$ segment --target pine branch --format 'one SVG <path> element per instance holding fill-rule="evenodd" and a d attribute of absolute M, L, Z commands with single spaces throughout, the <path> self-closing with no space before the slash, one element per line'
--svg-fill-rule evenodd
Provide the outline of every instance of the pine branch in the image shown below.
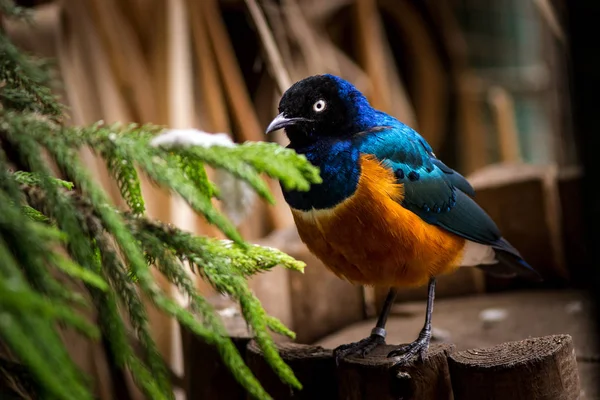
<path fill-rule="evenodd" d="M 230 243 L 224 243 L 219 251 L 215 250 L 218 241 L 204 238 L 194 237 L 173 227 L 145 221 L 145 229 L 137 229 L 136 232 L 141 233 L 141 241 L 146 244 L 146 249 L 153 249 L 163 243 L 170 247 L 179 258 L 193 264 L 202 275 L 206 277 L 213 287 L 220 292 L 228 294 L 240 303 L 244 317 L 254 331 L 256 341 L 263 351 L 266 360 L 280 376 L 283 381 L 289 383 L 298 388 L 302 387 L 289 368 L 281 359 L 278 354 L 273 341 L 267 332 L 268 323 L 272 324 L 271 328 L 279 333 L 289 333 L 282 323 L 273 318 L 269 318 L 257 299 L 250 290 L 244 276 L 250 269 L 236 269 L 230 260 L 238 260 L 237 256 L 223 260 L 217 258 L 226 254 L 232 255 L 238 249 Z M 270 260 L 262 267 L 269 268 L 279 263 L 294 269 L 301 269 L 303 264 L 273 249 L 255 247 L 255 252 L 246 255 L 250 257 L 270 253 L 279 253 L 279 257 L 257 257 L 258 260 Z M 182 268 L 173 268 L 164 272 L 168 276 L 176 273 Z M 151 231 L 156 237 L 150 236 Z M 206 248 L 212 246 L 211 251 Z"/>
<path fill-rule="evenodd" d="M 134 166 L 127 158 L 127 154 L 124 154 L 120 147 L 113 144 L 102 147 L 101 155 L 105 159 L 109 171 L 116 181 L 122 196 L 126 202 L 131 211 L 138 215 L 144 214 L 145 210 L 145 203 L 142 195 L 141 184 L 136 170 Z"/>
<path fill-rule="evenodd" d="M 58 225 L 71 236 L 77 231 L 79 236 L 88 231 L 64 216 L 74 205 L 60 197 L 47 169 L 34 154 L 39 154 L 39 142 L 47 150 L 69 181 L 79 188 L 97 215 L 98 222 L 115 240 L 143 291 L 152 299 L 159 309 L 175 317 L 192 331 L 219 347 L 231 359 L 224 359 L 232 371 L 244 371 L 242 359 L 226 352 L 226 348 L 231 345 L 215 339 L 214 326 L 208 328 L 199 324 L 192 315 L 164 296 L 149 273 L 145 260 L 129 230 L 118 213 L 110 206 L 104 193 L 93 184 L 86 171 L 78 162 L 74 149 L 90 141 L 88 132 L 78 135 L 69 135 L 63 130 L 59 130 L 69 139 L 49 134 L 44 121 L 11 115 L 15 123 L 11 124 L 12 131 L 4 131 L 5 139 L 9 141 L 24 154 L 29 154 L 25 161 L 31 170 L 45 178 L 39 184 L 51 193 L 53 209 L 43 213 L 61 220 Z M 200 246 L 196 243 L 191 248 L 195 254 L 193 262 L 212 285 L 220 291 L 229 293 L 241 304 L 243 313 L 255 331 L 257 341 L 263 350 L 267 361 L 279 373 L 283 380 L 297 387 L 302 387 L 291 371 L 280 358 L 268 333 L 267 327 L 277 332 L 291 334 L 278 320 L 268 317 L 248 287 L 244 277 L 279 264 L 301 270 L 302 264 L 272 249 L 259 249 L 242 242 L 238 236 L 230 234 L 236 241 L 215 246 Z M 183 175 L 172 157 L 163 150 L 153 150 L 147 143 L 150 136 L 144 131 L 133 131 L 131 135 L 111 135 L 107 129 L 95 128 L 94 132 L 118 146 L 147 173 L 161 183 L 177 190 L 194 206 L 194 201 L 201 197 L 200 192 Z M 73 257 L 80 264 L 90 268 L 90 255 L 77 254 L 83 250 L 83 245 L 70 250 Z M 258 393 L 262 390 L 254 379 L 245 374 L 239 377 L 251 392 Z M 223 264 L 216 265 L 201 258 L 201 254 L 208 254 L 215 258 L 220 257 Z M 96 140 L 94 148 L 100 152 L 105 140 Z M 294 181 L 300 188 L 306 178 L 302 177 Z M 261 166 L 254 157 L 248 156 L 248 161 Z M 162 152 L 163 158 L 157 160 L 155 152 Z M 233 151 L 231 158 L 239 156 L 234 149 L 223 149 Z M 228 263 L 233 265 L 227 269 L 222 267 Z M 76 216 L 78 210 L 74 209 L 71 214 Z M 18 134 L 27 131 L 29 136 Z M 111 341 L 120 336 L 114 334 Z M 60 204 L 62 210 L 56 208 Z"/>
<path fill-rule="evenodd" d="M 76 303 L 80 305 L 85 305 L 82 297 L 78 296 L 67 289 L 52 276 L 47 269 L 47 265 L 52 265 L 59 257 L 50 246 L 65 239 L 64 233 L 45 224 L 30 222 L 21 222 L 14 228 L 18 230 L 6 236 L 9 246 L 17 257 L 28 265 L 23 272 L 32 286 L 43 294 L 55 298 Z M 5 169 L 0 169 L 0 181 L 5 192 L 0 194 L 4 198 L 3 205 L 13 205 L 15 209 L 4 210 L 4 214 L 20 215 L 18 208 L 23 196 L 17 183 L 24 175 L 9 174 Z M 47 217 L 33 208 L 26 206 L 21 206 L 21 212 L 26 209 L 25 214 L 30 216 L 35 212 L 37 221 L 48 221 Z M 0 149 L 0 166 L 5 159 L 4 154 Z M 15 177 L 15 182 L 10 178 Z"/>
<path fill-rule="evenodd" d="M 212 199 L 220 196 L 219 189 L 207 177 L 205 166 L 221 169 L 247 183 L 263 198 L 271 202 L 273 198 L 261 174 L 277 179 L 286 189 L 303 190 L 320 181 L 319 171 L 302 156 L 273 144 L 259 143 L 234 144 L 221 142 L 214 136 L 211 144 L 198 146 L 175 145 L 165 140 L 164 128 L 153 125 L 105 125 L 100 123 L 87 127 L 66 127 L 61 125 L 63 109 L 49 89 L 45 63 L 24 56 L 0 30 L 0 198 L 0 310 L 0 338 L 31 375 L 43 399 L 92 398 L 89 381 L 75 366 L 57 332 L 57 323 L 68 325 L 96 339 L 100 334 L 117 369 L 130 371 L 138 387 L 151 399 L 174 398 L 168 370 L 151 336 L 148 318 L 141 296 L 149 298 L 157 308 L 215 347 L 234 376 L 254 398 L 270 398 L 253 375 L 229 337 L 218 315 L 196 289 L 186 270 L 190 267 L 219 291 L 228 294 L 238 302 L 267 361 L 285 382 L 298 389 L 302 386 L 278 354 L 268 330 L 293 337 L 293 333 L 278 320 L 268 315 L 248 287 L 247 278 L 277 266 L 302 271 L 304 264 L 277 250 L 248 244 L 241 237 L 232 223 L 213 206 Z M 230 240 L 198 237 L 144 217 L 145 208 L 138 171 L 160 186 L 180 196 L 199 214 L 222 231 Z M 88 147 L 104 159 L 130 211 L 122 212 L 111 205 L 106 194 L 92 179 L 78 156 L 78 150 Z M 55 275 L 84 286 L 99 317 L 94 327 L 72 308 L 72 302 L 82 302 L 83 295 L 59 282 Z M 192 301 L 192 308 L 184 309 L 162 292 L 151 272 L 152 265 Z M 0 0 L 0 13 L 17 18 L 25 14 L 9 0 Z M 134 352 L 123 316 L 127 318 L 142 350 L 140 358 Z M 48 161 L 58 167 L 62 181 L 52 173 Z"/>
<path fill-rule="evenodd" d="M 39 186 L 41 181 L 40 175 L 36 173 L 21 171 L 14 171 L 13 174 L 13 178 L 17 183 L 22 184 Z M 55 178 L 51 178 L 51 181 L 55 183 L 57 186 L 61 186 L 69 190 L 73 190 L 73 184 L 70 182 Z"/>
<path fill-rule="evenodd" d="M 155 393 L 154 387 L 145 387 L 146 393 L 150 398 L 160 398 L 160 393 L 172 393 L 172 388 L 168 378 L 168 370 L 150 333 L 147 314 L 138 293 L 127 275 L 126 269 L 108 238 L 103 232 L 93 232 L 100 254 L 105 271 L 114 287 L 122 305 L 126 308 L 129 319 L 143 348 L 148 365 L 147 373 L 144 366 L 134 357 L 132 349 L 128 349 L 127 363 L 133 372 L 133 376 L 139 381 L 142 386 L 148 384 L 141 378 L 149 373 L 154 377 L 160 390 Z"/>
<path fill-rule="evenodd" d="M 276 249 L 257 245 L 242 247 L 230 241 L 193 235 L 178 228 L 173 225 L 151 220 L 144 218 L 137 218 L 126 212 L 124 215 L 133 233 L 139 235 L 146 232 L 156 237 L 162 244 L 170 249 L 184 262 L 188 261 L 202 273 L 203 267 L 207 265 L 216 267 L 225 266 L 232 269 L 236 275 L 247 277 L 257 273 L 264 272 L 278 265 L 299 272 L 303 272 L 305 264 Z"/>
<path fill-rule="evenodd" d="M 123 160 L 136 165 L 156 183 L 177 193 L 197 212 L 205 216 L 208 222 L 214 224 L 231 239 L 243 246 L 243 241 L 234 227 L 225 217 L 214 208 L 208 195 L 212 191 L 206 185 L 200 188 L 195 186 L 199 181 L 190 179 L 180 167 L 181 163 L 204 163 L 227 171 L 250 184 L 260 194 L 266 199 L 273 200 L 264 183 L 257 174 L 263 172 L 272 177 L 281 181 L 287 189 L 306 190 L 313 184 L 320 182 L 319 170 L 306 161 L 305 157 L 275 144 L 267 143 L 249 143 L 229 147 L 213 146 L 209 148 L 177 146 L 151 146 L 150 142 L 154 135 L 161 132 L 163 128 L 151 124 L 140 126 L 133 124 L 125 126 L 117 124 L 111 126 L 95 125 L 89 128 L 64 128 L 56 127 L 41 119 L 21 116 L 13 113 L 4 113 L 5 117 L 11 120 L 11 130 L 26 132 L 46 148 L 62 149 L 69 148 L 72 154 L 64 157 L 77 157 L 73 150 L 86 146 L 101 155 L 110 154 L 118 147 Z"/>
<path fill-rule="evenodd" d="M 167 298 L 157 285 L 150 274 L 144 258 L 133 237 L 119 214 L 112 209 L 106 206 L 107 202 L 103 193 L 93 185 L 82 167 L 71 164 L 66 164 L 60 161 L 68 159 L 65 155 L 56 153 L 62 149 L 48 149 L 50 150 L 69 178 L 84 190 L 89 196 L 91 203 L 99 213 L 99 217 L 106 230 L 114 237 L 127 261 L 135 274 L 142 289 L 153 301 L 158 308 L 171 315 L 193 332 L 202 337 L 209 343 L 217 344 L 220 350 L 224 350 L 223 342 L 214 332 L 198 323 L 192 314 L 178 306 L 175 302 Z M 286 369 L 290 372 L 286 376 L 288 382 L 297 387 L 301 387 L 287 366 L 283 362 L 277 353 L 272 356 L 278 361 L 277 366 L 282 370 Z M 248 389 L 259 390 L 267 395 L 256 381 L 250 382 L 246 380 Z M 244 368 L 243 360 L 236 351 L 239 362 L 235 367 Z M 264 343 L 269 344 L 265 339 Z"/>
<path fill-rule="evenodd" d="M 103 333 L 108 339 L 111 353 L 116 362 L 118 367 L 130 369 L 135 380 L 143 389 L 146 395 L 153 399 L 161 399 L 169 397 L 170 389 L 164 384 L 167 373 L 164 367 L 160 367 L 159 355 L 155 344 L 150 335 L 147 324 L 148 320 L 138 295 L 128 277 L 126 272 L 113 247 L 105 238 L 102 225 L 97 216 L 95 211 L 87 199 L 74 192 L 63 193 L 61 195 L 64 203 L 72 204 L 77 210 L 76 214 L 80 219 L 79 223 L 89 231 L 98 247 L 98 258 L 94 253 L 91 262 L 98 266 L 94 269 L 106 271 L 99 273 L 107 275 L 116 294 L 127 309 L 129 317 L 146 351 L 146 356 L 150 364 L 150 370 L 136 357 L 127 337 L 126 329 L 118 312 L 115 295 L 110 292 L 104 293 L 89 285 L 88 290 L 92 296 L 99 315 L 99 323 Z M 30 204 L 38 210 L 49 210 L 49 204 L 42 191 L 34 187 L 27 187 L 25 192 Z M 74 259 L 81 259 L 82 255 L 72 252 Z M 161 387 L 154 386 L 154 379 L 162 383 Z"/>
<path fill-rule="evenodd" d="M 207 149 L 196 147 L 177 150 L 191 158 L 205 159 L 207 164 L 222 168 L 236 175 L 240 162 L 250 167 L 257 172 L 264 172 L 269 176 L 281 181 L 286 190 L 295 190 L 304 191 L 308 190 L 311 184 L 319 184 L 321 180 L 318 169 L 307 162 L 305 156 L 298 154 L 292 150 L 284 148 L 277 144 L 265 142 L 248 142 L 234 147 L 224 147 L 214 146 Z"/>
<path fill-rule="evenodd" d="M 242 383 L 248 390 L 249 394 L 258 399 L 270 399 L 269 395 L 261 388 L 259 383 L 245 364 L 237 349 L 228 337 L 225 329 L 212 308 L 197 292 L 192 282 L 174 256 L 166 250 L 161 248 L 160 242 L 150 235 L 143 234 L 146 244 L 145 249 L 154 260 L 161 273 L 192 300 L 192 309 L 200 314 L 203 324 L 216 334 L 210 337 L 204 337 L 207 343 L 215 345 L 225 363 L 238 381 Z"/>
<path fill-rule="evenodd" d="M 0 34 L 0 48 L 3 54 L 0 58 L 0 101 L 4 108 L 21 112 L 38 113 L 59 121 L 64 108 L 57 102 L 57 98 L 45 84 L 48 82 L 48 76 L 41 67 L 41 63 L 36 63 L 24 56 L 4 35 Z"/>
<path fill-rule="evenodd" d="M 55 302 L 50 303 L 39 294 L 30 290 L 20 271 L 14 258 L 4 240 L 0 238 L 0 257 L 3 261 L 0 265 L 0 277 L 4 284 L 1 291 L 0 307 L 3 311 L 0 321 L 0 335 L 10 346 L 19 358 L 24 361 L 49 392 L 56 398 L 67 399 L 74 395 L 82 399 L 90 398 L 80 376 L 65 350 L 62 342 L 56 333 L 52 322 L 58 317 L 65 318 L 72 324 L 82 328 L 86 325 L 82 320 L 76 317 L 68 307 L 59 305 Z M 10 230 L 3 237 L 18 234 L 18 229 L 22 224 L 18 208 L 14 207 L 12 213 L 8 207 L 3 207 L 0 224 L 6 230 Z M 83 329 L 92 334 L 93 329 Z"/>

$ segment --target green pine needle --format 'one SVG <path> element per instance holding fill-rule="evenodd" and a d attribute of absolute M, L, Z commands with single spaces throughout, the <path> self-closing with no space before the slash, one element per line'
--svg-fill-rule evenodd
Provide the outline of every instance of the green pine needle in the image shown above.
<path fill-rule="evenodd" d="M 27 289 L 17 289 L 12 287 L 7 281 L 0 279 L 0 302 L 4 310 L 13 310 L 15 313 L 20 312 L 25 312 L 39 315 L 46 318 L 63 321 L 92 339 L 96 339 L 100 336 L 97 328 L 75 313 L 65 304 L 50 303 L 48 300 L 41 297 L 36 293 Z"/>
<path fill-rule="evenodd" d="M 278 319 L 272 316 L 266 316 L 266 323 L 269 329 L 274 332 L 288 337 L 292 339 L 296 339 L 296 334 L 287 327 Z"/>
<path fill-rule="evenodd" d="M 106 161 L 108 169 L 116 181 L 122 196 L 133 213 L 139 215 L 143 215 L 145 211 L 145 203 L 142 195 L 141 184 L 137 172 L 135 168 L 117 146 L 106 146 L 102 154 Z"/>
<path fill-rule="evenodd" d="M 44 223 L 48 224 L 52 221 L 46 216 L 42 213 L 35 209 L 29 206 L 22 206 L 21 208 L 21 212 L 32 220 L 36 222 Z"/>
<path fill-rule="evenodd" d="M 13 174 L 15 182 L 22 184 L 33 185 L 39 186 L 41 179 L 40 174 L 36 173 L 21 171 L 15 171 Z M 50 181 L 55 183 L 56 185 L 67 189 L 68 190 L 72 190 L 74 187 L 73 183 L 69 182 L 56 178 L 50 178 Z"/>
<path fill-rule="evenodd" d="M 109 289 L 108 285 L 103 278 L 96 273 L 82 267 L 68 258 L 58 254 L 54 254 L 53 257 L 54 266 L 61 270 L 72 277 L 77 278 L 83 282 L 96 288 L 105 291 Z"/>

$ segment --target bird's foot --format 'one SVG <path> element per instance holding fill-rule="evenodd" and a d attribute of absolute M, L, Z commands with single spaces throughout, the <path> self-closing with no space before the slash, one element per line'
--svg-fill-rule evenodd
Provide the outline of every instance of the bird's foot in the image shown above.
<path fill-rule="evenodd" d="M 359 354 L 363 357 L 380 345 L 385 344 L 385 337 L 386 333 L 384 329 L 380 328 L 374 328 L 370 336 L 357 342 L 341 345 L 334 349 L 333 355 L 337 366 L 340 360 L 350 355 Z"/>
<path fill-rule="evenodd" d="M 423 330 L 415 341 L 409 344 L 400 347 L 388 353 L 388 358 L 393 358 L 393 366 L 408 364 L 416 355 L 422 363 L 426 359 L 431 337 L 431 330 Z"/>

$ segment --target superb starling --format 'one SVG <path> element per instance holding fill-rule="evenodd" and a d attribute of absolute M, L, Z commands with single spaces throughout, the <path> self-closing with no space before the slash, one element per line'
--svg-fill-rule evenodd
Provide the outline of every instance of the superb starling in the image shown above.
<path fill-rule="evenodd" d="M 336 361 L 350 354 L 366 354 L 386 340 L 385 323 L 399 288 L 429 284 L 425 323 L 416 341 L 388 353 L 395 364 L 405 363 L 415 357 L 425 358 L 431 338 L 431 317 L 437 276 L 451 272 L 460 267 L 476 266 L 490 273 L 506 276 L 521 275 L 538 281 L 540 276 L 502 236 L 495 223 L 473 199 L 474 190 L 467 180 L 436 157 L 427 141 L 415 131 L 395 118 L 372 107 L 364 95 L 350 83 L 336 76 L 325 74 L 306 78 L 292 85 L 283 95 L 279 104 L 279 113 L 267 128 L 267 133 L 283 128 L 290 141 L 288 147 L 305 156 L 314 165 L 320 168 L 322 183 L 312 185 L 309 191 L 284 191 L 284 197 L 291 209 L 300 237 L 310 250 L 335 274 L 353 283 L 391 287 L 377 322 L 369 337 L 358 342 L 342 345 L 334 350 Z"/>

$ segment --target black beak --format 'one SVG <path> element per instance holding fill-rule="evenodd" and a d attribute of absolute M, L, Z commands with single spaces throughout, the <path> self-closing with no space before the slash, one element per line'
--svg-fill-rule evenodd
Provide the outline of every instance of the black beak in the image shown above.
<path fill-rule="evenodd" d="M 283 115 L 283 113 L 281 113 L 274 118 L 267 128 L 265 134 L 267 134 L 282 128 L 293 125 L 299 122 L 306 121 L 310 120 L 303 118 L 288 118 Z"/>

